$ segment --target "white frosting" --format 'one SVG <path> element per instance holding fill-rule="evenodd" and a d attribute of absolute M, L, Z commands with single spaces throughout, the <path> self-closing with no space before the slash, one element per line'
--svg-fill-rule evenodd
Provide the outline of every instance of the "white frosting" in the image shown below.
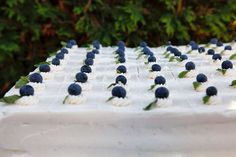
<path fill-rule="evenodd" d="M 211 64 L 218 67 L 221 66 L 222 61 L 220 60 L 212 60 Z"/>
<path fill-rule="evenodd" d="M 52 80 L 54 78 L 54 74 L 51 72 L 40 72 L 41 76 L 42 76 L 44 81 L 47 80 Z"/>
<path fill-rule="evenodd" d="M 88 91 L 92 89 L 92 84 L 91 84 L 87 82 L 83 83 L 77 82 L 76 83 L 80 85 L 82 89 L 82 91 Z"/>
<path fill-rule="evenodd" d="M 129 98 L 121 98 L 115 97 L 111 100 L 110 101 L 113 106 L 122 107 L 124 107 L 130 105 L 131 104 L 130 100 L 127 99 Z"/>
<path fill-rule="evenodd" d="M 35 96 L 24 96 L 22 97 L 15 102 L 15 103 L 19 105 L 26 106 L 36 105 L 39 101 L 37 97 Z"/>
<path fill-rule="evenodd" d="M 67 99 L 65 100 L 65 104 L 79 105 L 84 103 L 86 100 L 86 98 L 82 95 L 76 96 L 72 95 L 68 95 Z"/>
<path fill-rule="evenodd" d="M 224 75 L 221 73 L 223 72 L 217 71 L 217 74 L 223 76 L 235 76 L 236 75 L 236 71 L 233 69 L 227 69 Z"/>
<path fill-rule="evenodd" d="M 156 76 L 161 75 L 161 71 L 151 71 L 153 72 L 149 72 L 149 78 L 152 79 L 156 78 Z"/>
<path fill-rule="evenodd" d="M 219 96 L 212 96 L 208 99 L 210 100 L 206 103 L 209 105 L 215 105 L 220 104 L 221 100 Z"/>
<path fill-rule="evenodd" d="M 196 70 L 190 70 L 186 75 L 187 78 L 192 78 L 196 77 L 198 73 L 197 72 Z"/>
<path fill-rule="evenodd" d="M 93 80 L 96 79 L 96 74 L 92 72 L 93 73 L 86 73 L 86 75 L 87 75 L 89 80 Z"/>
<path fill-rule="evenodd" d="M 201 83 L 201 85 L 196 88 L 197 93 L 198 92 L 202 92 L 205 91 L 208 86 L 209 86 L 208 83 L 209 82 L 204 82 L 206 83 Z"/>
<path fill-rule="evenodd" d="M 187 62 L 187 60 L 184 60 L 180 62 L 177 62 L 177 65 L 181 67 L 185 66 L 185 65 Z"/>
<path fill-rule="evenodd" d="M 63 66 L 61 65 L 56 66 L 58 65 L 50 65 L 50 68 L 52 72 L 56 72 L 61 71 L 63 70 Z"/>
<path fill-rule="evenodd" d="M 166 98 L 162 99 L 158 99 L 156 104 L 158 108 L 161 107 L 159 108 L 168 107 L 172 106 L 173 103 L 171 99 L 169 98 Z"/>
<path fill-rule="evenodd" d="M 36 93 L 40 92 L 45 89 L 45 84 L 43 83 L 39 83 L 29 82 L 28 84 L 32 86 L 34 89 L 35 94 Z"/>

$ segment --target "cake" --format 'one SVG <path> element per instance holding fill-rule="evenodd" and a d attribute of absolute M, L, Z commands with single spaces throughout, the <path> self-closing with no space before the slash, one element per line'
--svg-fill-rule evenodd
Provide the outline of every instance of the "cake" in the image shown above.
<path fill-rule="evenodd" d="M 74 40 L 70 40 L 65 47 L 59 50 L 55 56 L 49 57 L 46 62 L 40 63 L 36 69 L 27 76 L 22 77 L 10 91 L 1 99 L 0 108 L 1 119 L 0 124 L 0 156 L 5 157 L 79 157 L 118 157 L 123 156 L 188 157 L 224 156 L 231 157 L 236 156 L 236 88 L 236 84 L 234 68 L 235 62 L 229 51 L 236 49 L 236 45 L 232 43 L 216 43 L 212 41 L 208 44 L 199 45 L 192 40 L 189 45 L 176 46 L 168 45 L 157 47 L 148 47 L 148 43 L 142 42 L 135 48 L 125 47 L 125 43 L 120 41 L 117 46 L 103 47 L 98 41 L 94 41 L 89 47 L 79 47 Z M 209 50 L 215 53 L 224 55 L 216 57 L 222 64 L 211 64 L 215 58 L 210 58 Z M 228 71 L 231 75 L 225 75 Z M 224 49 L 225 44 L 229 47 Z"/>

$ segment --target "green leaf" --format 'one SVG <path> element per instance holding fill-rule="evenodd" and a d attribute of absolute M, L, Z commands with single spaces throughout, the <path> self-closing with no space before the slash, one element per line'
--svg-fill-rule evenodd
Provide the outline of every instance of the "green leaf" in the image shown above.
<path fill-rule="evenodd" d="M 210 98 L 209 96 L 204 96 L 202 100 L 204 104 L 207 104 Z"/>
<path fill-rule="evenodd" d="M 155 88 L 156 86 L 156 84 L 154 84 L 150 86 L 149 90 L 151 90 Z"/>
<path fill-rule="evenodd" d="M 171 53 L 169 53 L 165 55 L 164 58 L 169 58 L 170 54 Z"/>
<path fill-rule="evenodd" d="M 109 99 L 105 102 L 108 102 L 115 98 L 113 95 L 112 97 L 108 98 Z"/>
<path fill-rule="evenodd" d="M 181 71 L 183 72 L 179 73 L 178 77 L 180 78 L 184 78 L 189 71 L 185 70 L 187 71 Z"/>
<path fill-rule="evenodd" d="M 162 54 L 165 55 L 169 52 L 167 51 L 166 51 Z"/>
<path fill-rule="evenodd" d="M 205 45 L 204 48 L 206 48 L 210 47 L 211 43 L 209 43 Z"/>
<path fill-rule="evenodd" d="M 183 60 L 180 58 L 175 58 L 178 62 L 182 62 Z"/>
<path fill-rule="evenodd" d="M 169 62 L 173 62 L 175 60 L 175 56 L 171 56 L 169 59 Z"/>
<path fill-rule="evenodd" d="M 68 44 L 66 42 L 62 41 L 59 43 L 63 46 L 61 47 L 64 47 Z"/>
<path fill-rule="evenodd" d="M 196 90 L 201 84 L 202 83 L 196 81 L 194 82 L 193 83 L 194 90 Z"/>
<path fill-rule="evenodd" d="M 112 83 L 106 88 L 108 89 L 113 86 L 117 84 L 116 83 Z"/>
<path fill-rule="evenodd" d="M 230 86 L 235 86 L 236 84 L 236 80 L 234 80 L 232 81 Z"/>
<path fill-rule="evenodd" d="M 143 55 L 145 54 L 141 53 L 140 53 L 136 59 L 138 59 Z"/>
<path fill-rule="evenodd" d="M 229 59 L 232 60 L 236 59 L 236 54 L 234 54 L 230 56 Z"/>
<path fill-rule="evenodd" d="M 44 61 L 45 62 L 41 62 L 39 63 L 34 65 L 35 67 L 39 67 L 41 64 L 45 64 L 50 65 L 50 62 Z"/>
<path fill-rule="evenodd" d="M 224 76 L 227 71 L 227 69 L 223 69 L 217 68 L 219 69 L 215 69 L 220 72 L 221 72 Z"/>
<path fill-rule="evenodd" d="M 29 83 L 29 79 L 28 76 L 23 76 L 16 82 L 15 87 L 16 88 L 20 88 L 28 83 Z"/>
<path fill-rule="evenodd" d="M 64 98 L 63 103 L 64 105 L 67 99 L 68 99 L 69 95 L 68 95 Z"/>
<path fill-rule="evenodd" d="M 157 99 L 155 100 L 149 104 L 144 108 L 143 109 L 143 110 L 148 111 L 157 107 L 156 102 L 157 104 Z"/>
<path fill-rule="evenodd" d="M 192 52 L 192 50 L 190 50 L 186 53 L 189 54 L 193 53 Z"/>
<path fill-rule="evenodd" d="M 14 104 L 17 100 L 21 98 L 21 96 L 17 95 L 14 95 L 10 96 L 4 97 L 0 99 L 0 102 L 4 102 L 8 104 Z"/>

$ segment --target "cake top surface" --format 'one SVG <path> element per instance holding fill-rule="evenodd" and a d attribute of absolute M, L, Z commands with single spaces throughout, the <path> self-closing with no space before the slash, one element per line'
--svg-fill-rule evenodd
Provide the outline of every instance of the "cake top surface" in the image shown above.
<path fill-rule="evenodd" d="M 134 113 L 145 113 L 145 109 L 151 102 L 155 102 L 153 107 L 151 107 L 149 113 L 176 113 L 176 112 L 188 114 L 193 113 L 201 113 L 222 112 L 226 113 L 233 112 L 236 108 L 236 97 L 235 86 L 236 72 L 234 66 L 236 62 L 234 56 L 236 47 L 236 43 L 225 43 L 222 45 L 209 44 L 205 45 L 195 45 L 190 43 L 190 45 L 178 46 L 172 46 L 150 47 L 143 45 L 136 48 L 130 48 L 119 45 L 111 47 L 100 47 L 93 49 L 99 52 L 94 52 L 90 49 L 75 45 L 59 50 L 56 55 L 47 59 L 47 62 L 43 63 L 27 76 L 28 82 L 26 83 L 34 88 L 34 93 L 32 97 L 29 89 L 21 89 L 13 87 L 6 95 L 5 97 L 17 94 L 20 98 L 13 104 L 1 103 L 0 108 L 3 114 L 10 112 L 63 112 L 106 111 Z M 122 66 L 124 66 L 127 73 L 122 73 Z M 36 73 L 40 72 L 42 79 Z M 119 50 L 122 46 L 124 50 Z M 84 77 L 83 73 L 87 74 Z"/>

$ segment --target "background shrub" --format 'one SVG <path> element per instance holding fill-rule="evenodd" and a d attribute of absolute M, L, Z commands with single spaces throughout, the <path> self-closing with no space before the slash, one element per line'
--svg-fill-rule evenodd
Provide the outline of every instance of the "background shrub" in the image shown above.
<path fill-rule="evenodd" d="M 115 45 L 118 40 L 124 40 L 128 46 L 135 46 L 142 40 L 147 41 L 150 46 L 157 46 L 166 43 L 169 39 L 175 44 L 186 44 L 191 38 L 199 42 L 207 42 L 211 37 L 216 37 L 224 41 L 232 40 L 236 35 L 235 27 L 236 25 L 236 4 L 235 0 L 207 0 L 203 1 L 195 0 L 188 1 L 178 0 L 126 0 L 124 1 L 118 0 L 32 0 L 2 0 L 0 7 L 0 67 L 1 71 L 0 76 L 0 85 L 1 91 L 0 96 L 19 79 L 20 75 L 25 75 L 32 70 L 34 64 L 43 60 L 51 53 L 56 51 L 60 46 L 60 41 L 66 41 L 69 39 L 76 39 L 81 47 L 95 39 L 99 39 L 103 45 Z"/>

